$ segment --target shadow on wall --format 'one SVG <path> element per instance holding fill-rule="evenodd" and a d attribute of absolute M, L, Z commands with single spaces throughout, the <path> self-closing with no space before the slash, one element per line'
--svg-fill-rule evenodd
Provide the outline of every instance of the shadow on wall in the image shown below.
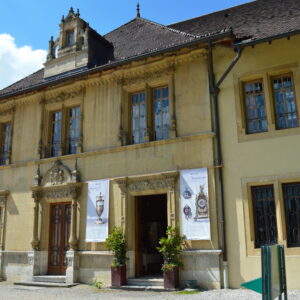
<path fill-rule="evenodd" d="M 10 215 L 19 215 L 19 211 L 11 194 L 9 194 L 7 201 L 6 207 L 7 211 L 7 214 Z"/>

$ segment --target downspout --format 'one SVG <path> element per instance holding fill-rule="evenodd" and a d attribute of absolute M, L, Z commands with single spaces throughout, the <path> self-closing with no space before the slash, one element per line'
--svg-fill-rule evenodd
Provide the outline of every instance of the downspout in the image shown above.
<path fill-rule="evenodd" d="M 223 172 L 223 165 L 221 144 L 220 125 L 219 113 L 218 100 L 220 89 L 222 83 L 238 61 L 240 59 L 242 51 L 242 47 L 237 49 L 237 55 L 226 70 L 217 83 L 216 83 L 214 70 L 213 55 L 213 51 L 212 39 L 208 43 L 208 61 L 209 83 L 210 94 L 212 99 L 212 114 L 213 124 L 215 135 L 215 139 L 214 148 L 215 156 L 216 180 L 216 185 L 217 189 L 216 193 L 218 201 L 218 206 L 219 216 L 221 231 L 221 237 L 220 242 L 222 251 L 223 263 L 223 288 L 226 289 L 229 287 L 228 280 L 228 267 L 227 256 L 226 237 L 225 224 L 224 201 Z"/>

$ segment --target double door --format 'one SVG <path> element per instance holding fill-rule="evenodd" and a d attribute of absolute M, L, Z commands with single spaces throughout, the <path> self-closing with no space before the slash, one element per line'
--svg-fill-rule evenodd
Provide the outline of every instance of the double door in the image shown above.
<path fill-rule="evenodd" d="M 49 242 L 48 265 L 48 274 L 57 275 L 65 275 L 67 264 L 66 253 L 69 249 L 69 244 L 68 242 L 70 234 L 71 216 L 71 205 L 68 201 L 68 203 L 56 203 L 50 205 L 50 231 Z"/>

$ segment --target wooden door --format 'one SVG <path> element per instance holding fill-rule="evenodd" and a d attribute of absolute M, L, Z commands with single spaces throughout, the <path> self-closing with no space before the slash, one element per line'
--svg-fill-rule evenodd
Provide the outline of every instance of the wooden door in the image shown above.
<path fill-rule="evenodd" d="M 69 248 L 68 242 L 70 233 L 71 213 L 71 203 L 56 203 L 50 205 L 50 226 L 49 245 L 48 274 L 59 275 L 64 275 L 66 271 L 67 265 L 66 256 L 66 252 Z"/>

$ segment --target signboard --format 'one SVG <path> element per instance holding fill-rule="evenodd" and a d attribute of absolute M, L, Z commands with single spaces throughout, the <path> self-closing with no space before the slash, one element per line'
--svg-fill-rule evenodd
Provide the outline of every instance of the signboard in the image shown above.
<path fill-rule="evenodd" d="M 86 242 L 104 242 L 108 235 L 108 227 L 109 205 L 109 179 L 105 179 L 103 180 L 88 181 L 88 196 L 87 207 L 86 230 Z"/>
<path fill-rule="evenodd" d="M 188 240 L 210 240 L 211 237 L 210 232 L 209 203 L 208 184 L 208 174 L 206 168 L 199 169 L 180 170 L 180 208 L 181 230 Z"/>

